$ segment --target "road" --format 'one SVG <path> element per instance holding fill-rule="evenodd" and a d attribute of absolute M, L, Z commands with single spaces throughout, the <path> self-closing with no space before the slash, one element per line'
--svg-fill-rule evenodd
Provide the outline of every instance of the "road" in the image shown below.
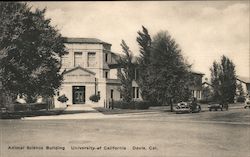
<path fill-rule="evenodd" d="M 117 117 L 101 119 L 55 120 L 0 120 L 1 132 L 1 148 L 0 157 L 32 157 L 36 156 L 41 157 L 90 157 L 105 156 L 109 157 L 126 156 L 131 156 L 135 157 L 139 156 L 152 157 L 223 157 L 250 157 L 250 110 L 236 109 L 227 111 L 207 112 L 192 114 L 175 114 L 167 112 L 155 112 L 135 113 L 119 115 Z"/>

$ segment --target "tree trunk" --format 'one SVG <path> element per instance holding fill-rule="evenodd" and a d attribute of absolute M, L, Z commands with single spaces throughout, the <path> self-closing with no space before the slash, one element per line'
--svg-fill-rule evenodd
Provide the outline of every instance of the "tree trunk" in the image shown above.
<path fill-rule="evenodd" d="M 173 106 L 172 99 L 170 99 L 170 104 L 171 110 L 169 111 L 173 112 Z"/>

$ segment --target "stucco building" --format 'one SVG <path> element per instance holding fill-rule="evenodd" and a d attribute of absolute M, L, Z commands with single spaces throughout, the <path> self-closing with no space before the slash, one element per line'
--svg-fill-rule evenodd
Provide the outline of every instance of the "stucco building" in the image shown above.
<path fill-rule="evenodd" d="M 102 41 L 98 39 L 92 38 L 65 38 L 65 45 L 69 54 L 64 55 L 62 59 L 62 70 L 64 78 L 63 84 L 60 89 L 59 89 L 55 98 L 55 107 L 62 107 L 60 102 L 57 101 L 57 97 L 64 94 L 65 94 L 68 99 L 67 105 L 80 104 L 90 104 L 94 103 L 88 98 L 92 95 L 96 94 L 100 95 L 100 100 L 97 104 L 102 106 L 106 103 L 110 103 L 111 99 L 115 100 L 119 100 L 121 96 L 119 90 L 120 82 L 117 78 L 116 59 L 117 55 L 111 51 L 111 44 Z"/>

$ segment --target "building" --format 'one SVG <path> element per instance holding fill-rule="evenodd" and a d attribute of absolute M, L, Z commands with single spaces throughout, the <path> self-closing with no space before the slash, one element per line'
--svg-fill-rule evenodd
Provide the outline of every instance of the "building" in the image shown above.
<path fill-rule="evenodd" d="M 250 95 L 250 78 L 238 76 L 237 79 L 237 84 L 241 84 L 243 89 L 244 95 Z"/>
<path fill-rule="evenodd" d="M 117 55 L 111 51 L 111 44 L 102 41 L 98 39 L 92 38 L 65 38 L 65 45 L 68 52 L 62 59 L 62 70 L 64 78 L 62 85 L 58 91 L 55 100 L 55 107 L 63 107 L 61 103 L 57 101 L 57 97 L 64 94 L 65 94 L 68 99 L 67 105 L 78 104 L 90 104 L 94 103 L 88 98 L 92 95 L 100 95 L 100 99 L 97 104 L 102 106 L 106 103 L 110 103 L 111 99 L 115 100 L 119 100 L 121 96 L 119 90 L 120 82 L 117 78 L 117 69 L 115 68 Z"/>
<path fill-rule="evenodd" d="M 192 93 L 192 97 L 196 98 L 197 100 L 201 100 L 202 98 L 202 78 L 204 74 L 199 72 L 192 71 L 191 74 L 190 83 L 189 87 Z"/>

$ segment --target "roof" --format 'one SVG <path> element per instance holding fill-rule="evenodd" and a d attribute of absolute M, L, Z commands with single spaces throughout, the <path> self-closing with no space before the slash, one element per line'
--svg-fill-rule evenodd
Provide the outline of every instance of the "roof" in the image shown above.
<path fill-rule="evenodd" d="M 96 44 L 106 44 L 110 45 L 112 44 L 103 41 L 99 39 L 93 38 L 74 38 L 64 37 L 64 42 L 67 43 L 81 43 Z"/>
<path fill-rule="evenodd" d="M 201 75 L 205 75 L 205 74 L 197 71 L 191 70 L 191 73 Z"/>
<path fill-rule="evenodd" d="M 244 83 L 250 83 L 250 77 L 237 76 L 237 80 L 238 80 Z"/>
<path fill-rule="evenodd" d="M 213 85 L 207 82 L 203 82 L 202 85 L 206 84 L 207 85 L 213 87 Z"/>
<path fill-rule="evenodd" d="M 81 67 L 82 66 L 78 66 L 76 67 L 75 67 L 67 71 L 64 71 L 63 74 L 64 75 L 77 69 L 80 69 L 89 73 L 93 75 L 95 75 L 95 73 L 91 71 Z"/>

